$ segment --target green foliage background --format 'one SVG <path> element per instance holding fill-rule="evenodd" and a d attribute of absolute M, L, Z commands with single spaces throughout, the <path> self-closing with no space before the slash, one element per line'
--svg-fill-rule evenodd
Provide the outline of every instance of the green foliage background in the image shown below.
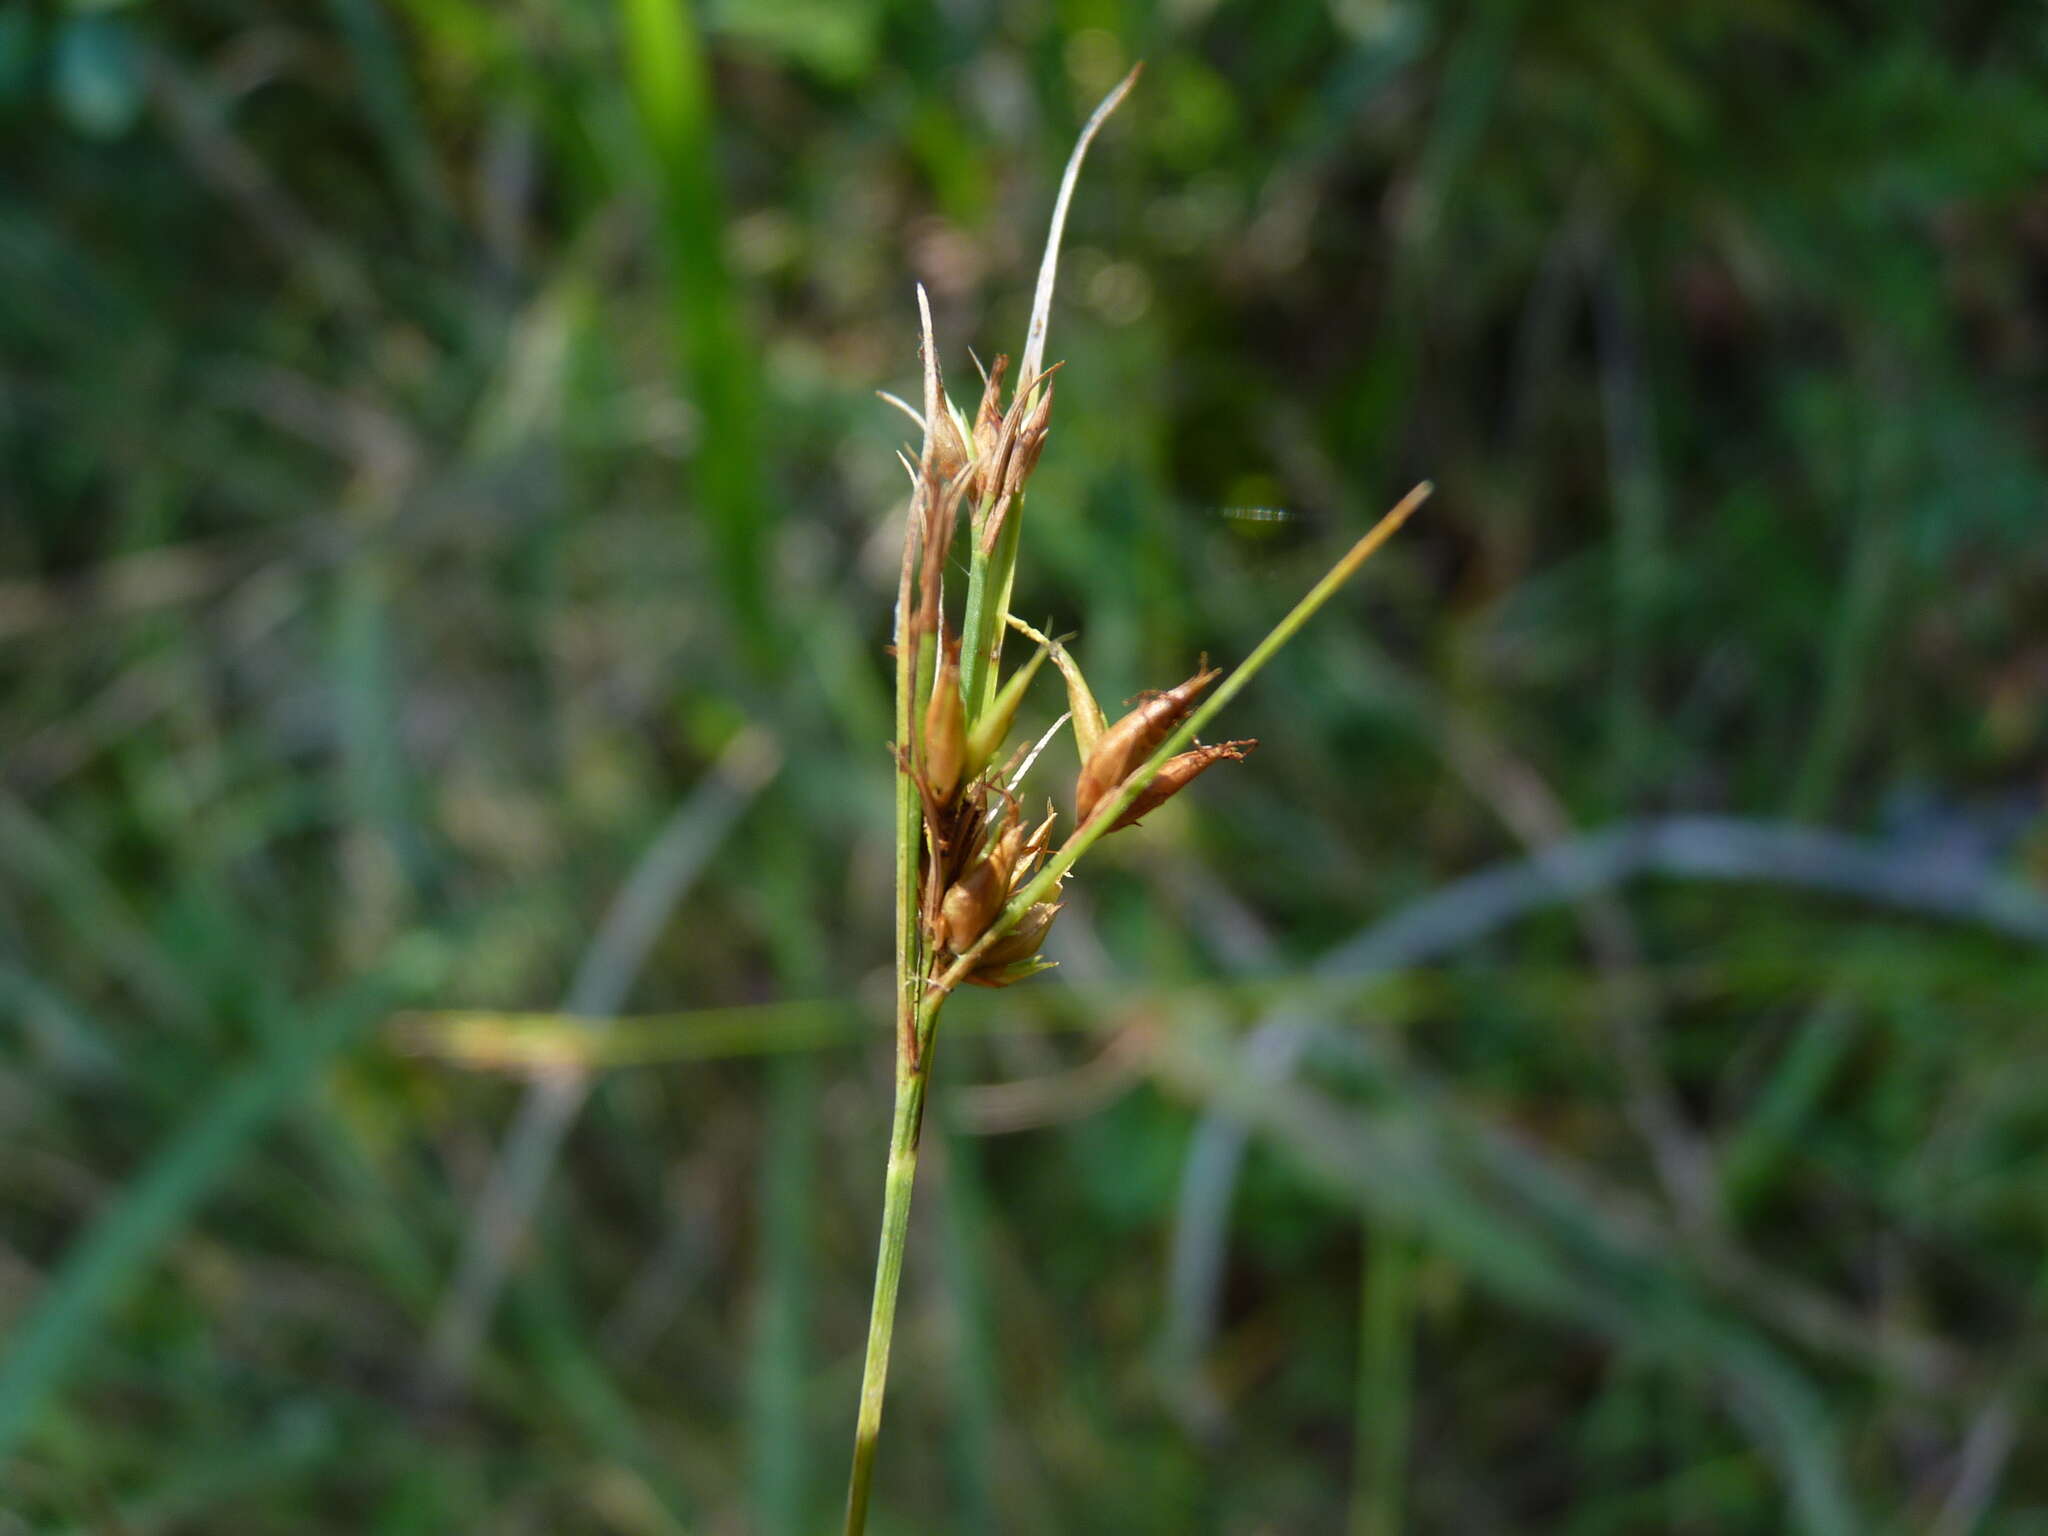
<path fill-rule="evenodd" d="M 1071 630 L 1105 700 L 1239 657 L 1384 504 L 1426 475 L 1438 498 L 1226 722 L 1265 745 L 1092 864 L 1056 940 L 1062 974 L 949 1011 L 880 1469 L 878 1531 L 2048 1532 L 2048 966 L 2048 502 L 2048 25 L 2035 5 L 1894 0 L 1342 0 L 976 1 L 5 0 L 0 40 L 0 1532 L 819 1531 L 834 1522 L 854 1408 L 888 1109 L 888 632 L 903 427 L 870 391 L 914 392 L 913 280 L 928 285 L 957 393 L 977 352 L 1016 351 L 1055 175 L 1086 109 L 1139 56 L 1149 70 L 1081 184 L 1049 355 L 1068 361 L 1029 513 L 1017 607 Z M 1891 901 L 1817 893 L 1770 859 L 1733 884 L 1670 873 L 1490 924 L 1375 983 L 1303 982 L 1333 950 L 1432 895 L 1469 917 L 1476 874 L 1585 835 L 1678 812 L 1834 828 Z M 585 1027 L 423 1016 L 560 1009 L 631 1014 L 556 1156 L 495 1305 L 464 1318 L 450 1288 L 529 1084 L 493 1063 L 521 1040 L 572 1052 Z M 1253 1129 L 1204 1303 L 1190 1218 L 1224 1106 Z M 1285 1082 L 1257 1077 L 1239 1045 L 1275 1009 L 1323 1042 Z"/>

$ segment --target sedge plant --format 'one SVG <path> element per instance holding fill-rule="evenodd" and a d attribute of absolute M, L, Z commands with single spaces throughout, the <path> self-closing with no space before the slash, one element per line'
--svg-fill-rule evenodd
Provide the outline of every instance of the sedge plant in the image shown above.
<path fill-rule="evenodd" d="M 923 409 L 896 401 L 922 427 L 922 449 L 902 458 L 911 481 L 895 619 L 895 1092 L 879 1248 L 845 1524 L 849 1536 L 865 1530 L 936 1026 L 946 999 L 963 984 L 1003 988 L 1050 967 L 1038 955 L 1060 909 L 1060 889 L 1079 860 L 1103 837 L 1131 826 L 1219 762 L 1243 760 L 1256 741 L 1199 742 L 1199 732 L 1425 500 L 1431 487 L 1420 484 L 1358 541 L 1228 676 L 1204 664 L 1179 685 L 1147 695 L 1116 721 L 1105 716 L 1067 646 L 1008 612 L 1021 537 L 1026 488 L 1050 431 L 1056 370 L 1042 362 L 1064 218 L 1089 142 L 1138 79 L 1135 69 L 1102 101 L 1076 141 L 1055 204 L 1014 389 L 1005 403 L 1009 358 L 995 358 L 971 418 L 946 396 L 927 300 L 920 288 Z M 1069 723 L 1081 761 L 1068 834 L 1056 840 L 1057 811 L 1027 812 L 1024 780 L 1052 734 L 1010 753 L 1007 742 L 1024 695 L 1047 659 L 1066 683 Z M 948 610 L 942 582 L 957 540 L 965 536 L 968 580 L 957 629 Z M 1006 678 L 1001 671 L 1006 635 L 1014 630 L 1034 648 Z"/>

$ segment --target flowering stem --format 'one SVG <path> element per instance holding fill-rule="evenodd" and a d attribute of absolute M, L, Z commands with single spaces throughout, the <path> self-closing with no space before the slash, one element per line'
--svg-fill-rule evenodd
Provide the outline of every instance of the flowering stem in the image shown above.
<path fill-rule="evenodd" d="M 917 1039 L 919 1018 L 914 989 L 924 967 L 917 927 L 917 871 L 921 822 L 918 795 L 910 773 L 900 766 L 895 777 L 895 940 L 897 1068 L 896 1102 L 885 1182 L 884 1211 L 845 1528 L 853 1536 L 864 1529 L 904 1251 L 929 1055 L 928 1040 Z M 911 751 L 916 689 L 915 625 L 911 611 L 912 577 L 917 541 L 907 526 L 895 621 L 896 707 L 895 732 L 901 753 Z M 920 510 L 914 501 L 907 516 L 914 522 Z"/>
<path fill-rule="evenodd" d="M 922 983 L 923 969 L 906 969 L 906 953 L 917 948 L 908 931 L 899 931 L 899 1045 L 895 1108 L 886 1178 L 882 1228 L 845 1529 L 846 1536 L 860 1536 L 864 1529 L 905 1245 L 935 1023 L 947 996 L 971 974 L 985 952 L 1038 902 L 1052 895 L 1060 879 L 1151 783 L 1168 759 L 1184 749 L 1206 725 L 1406 521 L 1434 489 L 1427 481 L 1415 487 L 1340 559 L 1168 739 L 1068 841 L 1010 902 L 980 937 L 941 974 Z M 899 799 L 899 878 L 915 868 L 915 807 L 906 818 Z M 899 703 L 899 733 L 908 738 L 908 719 Z M 899 653 L 899 687 L 903 686 L 906 662 Z M 909 908 L 899 905 L 899 923 L 909 922 Z"/>
<path fill-rule="evenodd" d="M 916 741 L 920 640 L 932 639 L 934 687 L 940 679 L 945 638 L 936 585 L 956 503 L 931 500 L 964 483 L 942 487 L 935 468 L 947 422 L 928 305 L 919 289 L 926 373 L 925 440 L 905 541 L 896 612 L 896 912 L 896 1088 L 881 1230 L 845 1523 L 846 1536 L 861 1536 L 866 1525 L 937 1018 L 945 1000 L 1039 901 L 1055 892 L 1063 875 L 1152 783 L 1162 769 L 1405 520 L 1431 489 L 1419 485 L 1343 558 L 1141 768 L 1134 772 L 940 975 L 932 927 L 938 907 L 918 901 L 919 860 L 924 798 L 945 795 L 955 780 L 950 768 L 936 792 L 926 780 L 922 797 L 912 775 L 933 763 L 934 744 Z M 1022 483 L 1032 461 L 1024 458 L 1015 478 L 1005 472 L 1007 495 L 984 485 L 982 511 L 975 521 L 958 672 L 967 730 L 979 731 L 996 705 L 1000 655 L 1019 541 Z M 1137 79 L 1135 68 L 1103 101 L 1081 134 L 1068 163 L 1046 244 L 1019 381 L 1020 392 L 1004 425 L 991 463 L 1009 463 L 1021 424 L 1039 400 L 1044 339 L 1066 210 L 1088 143 Z M 933 821 L 930 903 L 936 903 L 946 831 Z M 918 589 L 925 606 L 914 620 L 911 602 L 920 535 L 932 544 Z M 1006 507 L 1007 519 L 986 545 L 982 523 Z M 1033 456 L 1044 432 L 1042 414 L 1030 429 Z M 1081 739 L 1099 721 L 1078 721 Z"/>

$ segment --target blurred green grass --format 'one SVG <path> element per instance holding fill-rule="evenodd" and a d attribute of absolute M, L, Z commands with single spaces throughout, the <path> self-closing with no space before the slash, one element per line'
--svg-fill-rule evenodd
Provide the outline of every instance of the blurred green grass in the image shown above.
<path fill-rule="evenodd" d="M 917 1217 L 875 1523 L 883 1531 L 2048 1531 L 2043 1347 L 2048 964 L 2023 935 L 2048 871 L 2048 196 L 2048 30 L 2022 5 L 1770 0 L 1624 9 L 1587 0 L 930 8 L 870 0 L 55 3 L 0 10 L 0 1531 L 816 1531 L 833 1519 L 853 1412 L 887 1112 L 887 626 L 899 423 L 870 394 L 914 378 L 911 282 L 931 288 L 950 369 L 1017 346 L 1053 177 L 1080 116 L 1136 56 L 1150 67 L 1077 198 L 1049 356 L 1068 359 L 1016 601 L 1080 640 L 1105 699 L 1246 649 L 1386 500 L 1427 474 L 1437 502 L 1230 716 L 1263 749 L 1093 876 L 1051 979 L 964 1006 L 942 1049 L 934 1198 Z M 1898 879 L 1901 903 L 1678 870 L 1519 912 L 1370 985 L 1302 979 L 1337 949 L 1487 871 L 1611 825 L 1689 812 L 1835 827 Z M 468 1009 L 500 1051 L 598 968 L 626 1023 L 565 1119 L 529 1235 L 509 1234 L 494 1304 L 449 1322 L 493 1172 L 536 1083 L 416 1031 L 417 1014 Z M 1277 1019 L 1314 1027 L 1300 1072 L 1261 1079 L 1242 1044 Z M 1212 1309 L 1192 1305 L 1194 1209 L 1222 1196 Z M 1223 1107 L 1252 1129 L 1241 1178 L 1198 1190 Z M 749 728 L 781 765 L 718 799 Z M 1938 886 L 2007 904 L 1940 919 L 1912 895 Z"/>

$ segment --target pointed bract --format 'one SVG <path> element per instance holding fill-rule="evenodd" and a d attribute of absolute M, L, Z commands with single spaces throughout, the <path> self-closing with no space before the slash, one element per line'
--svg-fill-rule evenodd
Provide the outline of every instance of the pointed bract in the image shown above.
<path fill-rule="evenodd" d="M 1042 645 L 1039 650 L 1003 684 L 990 706 L 974 724 L 969 734 L 967 754 L 970 771 L 977 772 L 993 760 L 1007 738 L 1024 695 L 1047 653 Z"/>

